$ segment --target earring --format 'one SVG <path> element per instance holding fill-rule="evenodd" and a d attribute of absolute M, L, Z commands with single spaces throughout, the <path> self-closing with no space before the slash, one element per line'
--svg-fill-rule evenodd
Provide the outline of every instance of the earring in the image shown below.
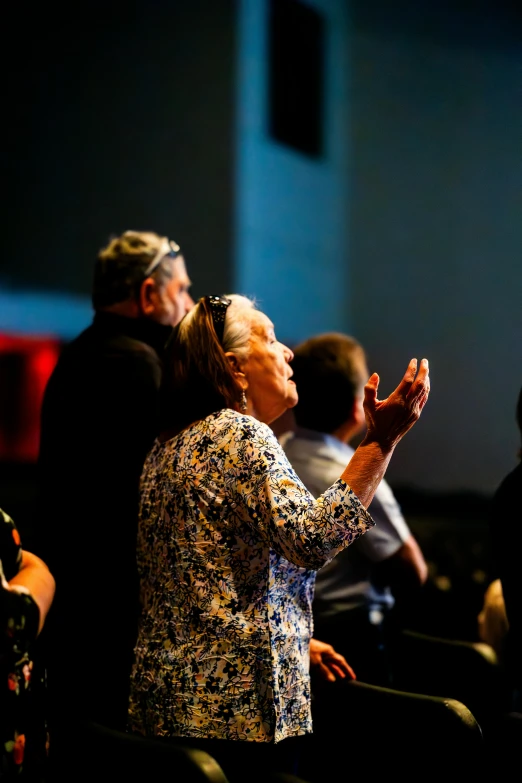
<path fill-rule="evenodd" d="M 240 410 L 242 413 L 246 412 L 247 408 L 247 399 L 246 395 L 245 390 L 242 390 L 241 396 L 240 399 Z"/>

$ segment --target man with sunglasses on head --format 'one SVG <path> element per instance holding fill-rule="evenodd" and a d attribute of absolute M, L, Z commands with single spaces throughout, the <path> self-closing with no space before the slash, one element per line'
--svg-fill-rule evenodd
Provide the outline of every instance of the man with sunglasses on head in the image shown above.
<path fill-rule="evenodd" d="M 42 409 L 37 506 L 34 524 L 39 555 L 47 557 L 57 581 L 56 600 L 42 644 L 48 667 L 50 698 L 54 720 L 51 724 L 51 754 L 63 767 L 64 749 L 77 729 L 78 722 L 87 718 L 123 730 L 126 724 L 129 680 L 136 631 L 137 591 L 135 553 L 140 475 L 144 459 L 157 433 L 158 392 L 162 373 L 162 352 L 173 328 L 194 305 L 189 293 L 190 282 L 179 245 L 153 232 L 128 231 L 113 239 L 97 254 L 92 297 L 94 312 L 93 323 L 64 349 L 46 388 Z"/>

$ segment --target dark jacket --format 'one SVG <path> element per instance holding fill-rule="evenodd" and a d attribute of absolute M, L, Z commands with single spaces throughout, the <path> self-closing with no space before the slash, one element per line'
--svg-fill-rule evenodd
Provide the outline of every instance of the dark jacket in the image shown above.
<path fill-rule="evenodd" d="M 171 329 L 152 322 L 97 312 L 91 325 L 64 349 L 46 388 L 41 415 L 41 439 L 38 469 L 39 492 L 34 527 L 37 553 L 47 562 L 56 580 L 56 596 L 44 630 L 43 645 L 48 663 L 51 697 L 66 701 L 68 712 L 80 709 L 85 716 L 120 728 L 125 724 L 128 685 L 136 630 L 138 601 L 135 550 L 139 495 L 139 479 L 145 457 L 157 433 L 158 395 L 161 373 L 161 353 Z"/>

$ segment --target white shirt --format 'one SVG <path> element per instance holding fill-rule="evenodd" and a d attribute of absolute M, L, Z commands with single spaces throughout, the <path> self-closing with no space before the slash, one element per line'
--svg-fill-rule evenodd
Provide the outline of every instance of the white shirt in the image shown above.
<path fill-rule="evenodd" d="M 318 620 L 349 609 L 366 606 L 369 611 L 387 609 L 394 605 L 395 600 L 389 587 L 383 588 L 372 580 L 374 564 L 389 558 L 402 546 L 411 533 L 390 485 L 383 479 L 377 488 L 374 499 L 368 509 L 376 525 L 350 547 L 339 554 L 317 572 L 313 608 L 314 618 Z M 296 433 L 289 432 L 282 435 L 280 441 L 295 471 L 312 494 L 317 497 L 341 475 L 354 453 L 353 448 L 331 435 L 298 428 Z"/>

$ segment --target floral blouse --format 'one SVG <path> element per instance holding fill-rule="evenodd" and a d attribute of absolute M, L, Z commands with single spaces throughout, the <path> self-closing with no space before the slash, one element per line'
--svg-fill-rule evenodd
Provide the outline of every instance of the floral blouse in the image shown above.
<path fill-rule="evenodd" d="M 22 560 L 22 550 L 19 534 L 13 520 L 0 509 L 0 606 L 1 610 L 0 635 L 0 780 L 10 781 L 15 779 L 36 781 L 42 779 L 46 758 L 46 730 L 41 703 L 36 697 L 44 683 L 34 666 L 30 654 L 30 647 L 37 635 L 39 620 L 39 610 L 32 597 L 19 585 L 15 592 L 7 589 L 7 582 L 18 573 Z"/>
<path fill-rule="evenodd" d="M 375 524 L 347 484 L 340 480 L 315 500 L 295 473 L 270 427 L 251 417 L 226 408 L 197 423 L 165 443 L 156 441 L 146 460 L 142 474 L 138 549 L 142 610 L 131 685 L 129 728 L 144 734 L 277 742 L 284 738 L 310 732 L 309 643 L 312 634 L 311 611 L 315 571 Z"/>

